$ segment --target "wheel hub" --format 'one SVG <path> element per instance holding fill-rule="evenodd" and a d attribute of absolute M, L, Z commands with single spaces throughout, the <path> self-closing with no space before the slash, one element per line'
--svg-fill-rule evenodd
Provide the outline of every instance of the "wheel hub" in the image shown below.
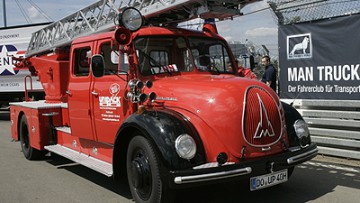
<path fill-rule="evenodd" d="M 143 190 L 149 187 L 151 179 L 151 177 L 149 165 L 146 159 L 142 156 L 138 156 L 132 161 L 131 166 L 131 170 L 132 182 L 135 188 L 142 190 Z"/>

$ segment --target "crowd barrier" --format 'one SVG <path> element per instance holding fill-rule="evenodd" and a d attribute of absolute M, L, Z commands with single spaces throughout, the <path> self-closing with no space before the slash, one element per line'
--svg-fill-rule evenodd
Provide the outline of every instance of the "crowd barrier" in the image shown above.
<path fill-rule="evenodd" d="M 317 143 L 319 150 L 319 154 L 329 155 L 354 159 L 360 159 L 360 101 L 348 100 L 303 100 L 299 99 L 295 100 L 282 99 L 283 102 L 289 103 L 293 103 L 293 105 L 300 113 L 308 124 L 312 139 L 313 142 Z"/>

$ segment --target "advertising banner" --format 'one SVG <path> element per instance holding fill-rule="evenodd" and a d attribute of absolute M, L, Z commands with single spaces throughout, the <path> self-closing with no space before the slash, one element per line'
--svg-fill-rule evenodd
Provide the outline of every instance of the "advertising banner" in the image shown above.
<path fill-rule="evenodd" d="M 16 61 L 12 57 L 20 58 L 24 57 L 26 50 L 31 38 L 32 33 L 44 27 L 47 23 L 43 23 L 41 24 L 37 24 L 21 26 L 12 27 L 0 28 L 0 93 L 23 92 L 25 91 L 24 77 L 31 74 L 28 69 L 17 69 L 15 66 Z M 43 89 L 37 77 L 32 77 L 32 83 L 30 83 L 30 79 L 27 80 L 27 89 L 32 86 L 33 90 L 41 90 Z"/>
<path fill-rule="evenodd" d="M 345 100 L 360 100 L 360 15 L 354 15 L 343 17 L 334 18 L 314 22 L 279 26 L 279 56 L 280 76 L 279 80 L 280 90 L 280 97 L 288 99 L 322 99 Z"/>

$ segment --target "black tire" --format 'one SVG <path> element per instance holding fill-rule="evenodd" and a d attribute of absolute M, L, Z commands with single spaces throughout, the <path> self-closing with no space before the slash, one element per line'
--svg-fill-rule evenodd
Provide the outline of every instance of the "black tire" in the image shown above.
<path fill-rule="evenodd" d="M 170 202 L 171 197 L 167 196 L 173 193 L 167 193 L 168 187 L 161 179 L 160 171 L 159 158 L 152 145 L 146 138 L 142 136 L 137 133 L 135 137 L 130 141 L 127 153 L 127 158 L 126 165 L 130 190 L 134 199 L 136 203 L 153 203 Z M 167 195 L 166 201 L 164 195 Z"/>
<path fill-rule="evenodd" d="M 22 151 L 26 159 L 31 160 L 36 160 L 42 158 L 44 154 L 43 152 L 36 149 L 32 147 L 31 146 L 29 135 L 29 129 L 27 120 L 25 115 L 23 115 L 20 121 L 19 130 L 20 142 Z"/>

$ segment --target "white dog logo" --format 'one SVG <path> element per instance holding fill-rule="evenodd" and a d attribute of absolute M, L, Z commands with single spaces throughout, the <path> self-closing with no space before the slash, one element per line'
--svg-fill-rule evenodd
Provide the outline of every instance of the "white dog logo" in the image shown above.
<path fill-rule="evenodd" d="M 304 55 L 305 53 L 306 55 L 306 50 L 308 47 L 309 42 L 309 38 L 308 37 L 304 37 L 303 41 L 301 43 L 295 44 L 295 45 L 290 53 L 290 55 L 294 55 L 295 52 L 299 50 L 302 50 Z"/>
<path fill-rule="evenodd" d="M 312 58 L 312 38 L 311 33 L 304 33 L 306 34 L 288 35 L 286 41 L 287 45 L 286 46 L 287 59 L 291 60 L 292 59 L 301 59 Z"/>

